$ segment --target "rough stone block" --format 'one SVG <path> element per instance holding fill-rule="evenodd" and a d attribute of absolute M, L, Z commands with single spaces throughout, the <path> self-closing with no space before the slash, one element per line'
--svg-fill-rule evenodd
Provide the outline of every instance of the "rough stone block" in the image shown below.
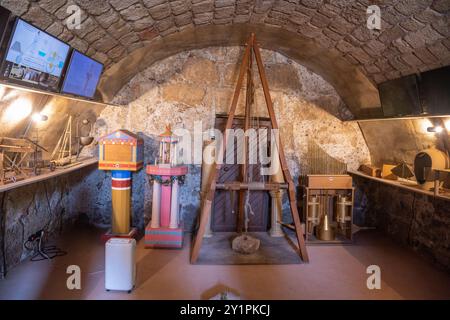
<path fill-rule="evenodd" d="M 192 10 L 194 14 L 198 14 L 208 12 L 212 12 L 214 9 L 214 1 L 212 0 L 206 0 L 201 2 L 200 2 L 192 5 Z"/>
<path fill-rule="evenodd" d="M 99 15 L 106 12 L 110 9 L 110 6 L 108 2 L 103 0 L 75 0 L 76 4 L 78 4 L 81 8 L 86 10 L 89 13 L 93 15 Z"/>
<path fill-rule="evenodd" d="M 192 14 L 190 11 L 187 12 L 174 17 L 175 23 L 179 27 L 187 25 L 193 21 Z"/>
<path fill-rule="evenodd" d="M 158 21 L 155 22 L 155 28 L 161 33 L 168 30 L 173 27 L 175 26 L 173 19 L 170 17 L 169 17 L 162 20 Z"/>
<path fill-rule="evenodd" d="M 140 1 L 138 0 L 109 0 L 110 5 L 113 7 L 114 7 L 115 10 L 120 11 L 129 7 L 134 4 L 138 3 Z"/>
<path fill-rule="evenodd" d="M 120 18 L 119 14 L 115 11 L 112 9 L 110 9 L 110 10 L 103 14 L 96 17 L 97 22 L 104 28 L 106 29 L 110 27 L 113 23 L 117 22 Z"/>
<path fill-rule="evenodd" d="M 171 12 L 175 15 L 179 15 L 185 13 L 189 11 L 191 6 L 190 7 L 190 2 L 182 0 L 178 0 L 176 1 L 172 1 L 170 2 Z"/>
<path fill-rule="evenodd" d="M 259 249 L 260 245 L 260 240 L 251 236 L 247 235 L 240 235 L 242 236 L 235 237 L 232 242 L 232 249 L 237 252 L 243 254 L 252 254 L 256 252 Z"/>
<path fill-rule="evenodd" d="M 142 0 L 144 4 L 147 8 L 151 8 L 153 7 L 167 2 L 167 0 Z"/>
<path fill-rule="evenodd" d="M 154 20 L 150 17 L 152 16 L 147 16 L 132 23 L 132 28 L 136 31 L 140 31 L 148 28 L 154 25 Z"/>
<path fill-rule="evenodd" d="M 181 73 L 185 79 L 188 79 L 194 83 L 201 84 L 216 84 L 219 82 L 219 78 L 216 66 L 214 62 L 210 60 L 202 58 L 191 58 L 187 60 Z"/>
<path fill-rule="evenodd" d="M 63 32 L 64 28 L 64 26 L 58 21 L 56 21 L 46 29 L 47 32 L 56 37 L 58 36 Z"/>
<path fill-rule="evenodd" d="M 7 0 L 2 0 L 1 3 L 2 6 L 8 9 L 14 14 L 18 16 L 21 16 L 28 10 L 30 3 L 27 1 Z"/>
<path fill-rule="evenodd" d="M 118 41 L 108 35 L 105 35 L 105 36 L 99 39 L 91 45 L 95 48 L 95 49 L 101 52 L 106 52 L 110 50 L 118 44 Z"/>
<path fill-rule="evenodd" d="M 211 22 L 213 17 L 213 12 L 204 12 L 206 13 L 195 14 L 194 17 L 194 23 L 197 25 L 205 24 Z"/>
<path fill-rule="evenodd" d="M 85 41 L 77 37 L 74 37 L 73 39 L 69 41 L 69 44 L 73 47 L 79 51 L 83 53 L 85 53 L 88 48 L 89 44 Z"/>
<path fill-rule="evenodd" d="M 234 14 L 235 10 L 235 7 L 233 6 L 231 7 L 227 7 L 217 8 L 214 13 L 214 18 L 217 19 L 232 18 Z"/>
<path fill-rule="evenodd" d="M 178 84 L 168 84 L 163 86 L 162 91 L 162 95 L 164 99 L 168 101 L 181 103 L 190 106 L 196 106 L 202 103 L 203 99 L 205 96 L 205 89 L 200 88 L 196 85 Z"/>
<path fill-rule="evenodd" d="M 149 9 L 149 12 L 153 19 L 157 20 L 161 20 L 170 16 L 171 15 L 171 11 L 170 7 L 168 3 L 164 3 L 153 7 Z"/>
<path fill-rule="evenodd" d="M 133 5 L 121 11 L 120 13 L 125 20 L 132 21 L 136 21 L 140 19 L 149 15 L 149 14 L 145 7 L 139 3 L 134 5 Z"/>
<path fill-rule="evenodd" d="M 53 20 L 51 16 L 45 11 L 38 6 L 36 5 L 32 5 L 28 11 L 23 15 L 23 19 L 24 19 L 37 26 L 43 29 L 45 29 L 49 27 L 53 22 Z"/>
<path fill-rule="evenodd" d="M 40 1 L 39 2 L 39 6 L 49 13 L 53 13 L 57 11 L 59 9 L 66 4 L 67 0 L 42 0 Z M 22 1 L 18 1 L 16 2 L 20 2 Z"/>

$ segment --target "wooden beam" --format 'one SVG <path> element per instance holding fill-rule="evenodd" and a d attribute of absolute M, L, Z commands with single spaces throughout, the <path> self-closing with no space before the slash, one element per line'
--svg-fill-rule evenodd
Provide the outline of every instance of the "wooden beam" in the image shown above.
<path fill-rule="evenodd" d="M 244 132 L 247 132 L 250 127 L 250 115 L 252 88 L 252 65 L 253 57 L 252 50 L 254 39 L 254 34 L 251 34 L 248 45 L 250 48 L 250 55 L 248 56 L 247 73 L 246 97 L 245 108 Z M 245 218 L 246 203 L 247 191 L 246 189 L 239 189 L 239 207 L 237 219 L 237 232 L 242 233 L 246 223 Z M 244 135 L 243 153 L 244 159 L 244 163 L 240 165 L 241 170 L 240 174 L 241 176 L 241 180 L 244 184 L 248 182 L 248 144 L 249 140 L 247 135 Z"/>
<path fill-rule="evenodd" d="M 220 174 L 221 164 L 216 164 L 215 173 L 210 175 L 208 180 L 206 197 L 202 205 L 199 227 L 193 243 L 191 255 L 191 263 L 195 263 L 197 261 L 207 223 L 210 216 L 216 188 L 216 182 Z M 247 45 L 244 54 L 240 70 L 237 84 L 234 93 L 225 129 L 225 134 L 223 137 L 221 148 L 223 152 L 221 156 L 225 156 L 227 141 L 227 132 L 232 126 L 243 80 L 247 68 L 248 58 L 250 53 L 250 46 Z"/>
<path fill-rule="evenodd" d="M 294 221 L 298 243 L 300 256 L 304 262 L 310 262 L 306 248 L 305 241 L 298 212 L 296 199 L 295 188 L 286 160 L 282 143 L 283 142 L 274 140 L 277 144 L 277 148 L 284 178 L 288 185 L 288 194 L 290 202 L 291 212 Z M 265 99 L 272 125 L 272 129 L 279 129 L 274 111 L 264 67 L 263 65 L 259 47 L 255 40 L 253 47 L 263 89 Z"/>

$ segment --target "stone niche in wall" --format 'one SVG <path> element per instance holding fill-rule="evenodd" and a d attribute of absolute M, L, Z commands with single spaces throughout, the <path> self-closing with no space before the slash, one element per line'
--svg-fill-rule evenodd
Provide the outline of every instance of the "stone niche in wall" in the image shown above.
<path fill-rule="evenodd" d="M 228 113 L 236 83 L 244 47 L 214 47 L 185 52 L 169 57 L 154 64 L 133 77 L 127 85 L 122 88 L 112 102 L 121 106 L 107 106 L 101 113 L 94 127 L 94 134 L 97 138 L 109 132 L 123 128 L 142 135 L 145 141 L 145 163 L 153 163 L 158 151 L 155 137 L 165 130 L 165 124 L 171 124 L 173 128 L 183 128 L 193 131 L 196 121 L 201 121 L 203 131 L 210 128 L 214 122 L 216 114 Z M 330 156 L 347 164 L 350 169 L 357 169 L 361 163 L 370 163 L 370 154 L 357 123 L 341 122 L 352 116 L 332 86 L 322 78 L 301 65 L 276 52 L 266 50 L 262 50 L 262 58 L 266 71 L 275 111 L 280 128 L 280 135 L 283 142 L 290 169 L 295 179 L 300 175 L 302 166 L 307 160 L 308 143 L 316 143 Z M 201 165 L 190 165 L 185 185 L 181 192 L 181 212 L 187 230 L 191 230 L 200 205 L 200 198 Z M 141 228 L 148 220 L 151 206 L 151 193 L 145 173 L 141 170 L 133 179 L 133 201 L 135 215 L 144 212 L 144 219 L 136 217 Z M 261 85 L 255 64 L 254 63 L 255 101 L 253 109 L 254 115 L 268 117 Z M 239 100 L 237 114 L 244 114 L 245 90 L 244 86 Z M 104 217 L 91 217 L 92 220 L 104 221 L 110 219 L 106 209 Z M 84 151 L 95 154 L 95 147 Z"/>

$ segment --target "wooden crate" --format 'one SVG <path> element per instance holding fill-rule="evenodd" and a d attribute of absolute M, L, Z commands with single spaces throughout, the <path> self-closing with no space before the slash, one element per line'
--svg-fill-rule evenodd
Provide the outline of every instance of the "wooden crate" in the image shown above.
<path fill-rule="evenodd" d="M 362 164 L 358 169 L 358 171 L 362 172 L 367 175 L 369 176 L 376 177 L 381 177 L 381 170 L 378 168 L 370 165 L 366 165 Z"/>
<path fill-rule="evenodd" d="M 352 189 L 352 180 L 351 176 L 347 175 L 307 175 L 306 186 L 311 189 Z"/>

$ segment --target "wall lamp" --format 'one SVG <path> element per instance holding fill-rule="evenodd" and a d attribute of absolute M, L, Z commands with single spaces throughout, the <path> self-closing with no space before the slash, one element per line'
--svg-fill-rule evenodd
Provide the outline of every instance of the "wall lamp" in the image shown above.
<path fill-rule="evenodd" d="M 47 115 L 39 114 L 41 113 L 36 113 L 32 115 L 32 120 L 35 122 L 43 122 L 48 120 L 48 116 Z"/>
<path fill-rule="evenodd" d="M 443 131 L 443 127 L 441 126 L 431 126 L 433 127 L 428 127 L 427 130 L 427 132 L 436 133 L 441 133 Z"/>

